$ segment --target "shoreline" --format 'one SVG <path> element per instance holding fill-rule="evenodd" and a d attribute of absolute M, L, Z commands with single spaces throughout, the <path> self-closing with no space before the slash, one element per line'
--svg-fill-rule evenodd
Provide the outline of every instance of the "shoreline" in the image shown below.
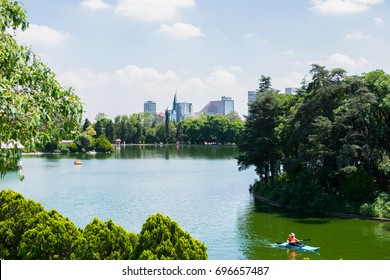
<path fill-rule="evenodd" d="M 323 214 L 326 216 L 340 218 L 348 219 L 352 219 L 369 220 L 383 222 L 390 222 L 390 218 L 370 217 L 352 214 L 339 213 L 333 212 L 328 212 Z M 289 206 L 280 204 L 280 203 L 273 201 L 270 200 L 257 194 L 253 193 L 253 197 L 257 200 L 264 203 L 274 207 L 286 209 L 291 210 L 299 210 L 295 207 Z M 307 210 L 301 209 L 298 211 L 301 211 L 305 213 L 314 213 L 314 211 L 312 210 Z"/>

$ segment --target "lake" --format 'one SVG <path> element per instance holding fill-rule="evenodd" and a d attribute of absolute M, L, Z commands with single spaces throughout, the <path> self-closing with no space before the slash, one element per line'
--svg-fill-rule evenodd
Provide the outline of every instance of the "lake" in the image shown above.
<path fill-rule="evenodd" d="M 47 210 L 55 209 L 82 228 L 96 217 L 104 221 L 111 219 L 117 224 L 132 232 L 139 233 L 145 220 L 151 215 L 158 213 L 169 216 L 173 220 L 177 221 L 182 229 L 189 232 L 193 237 L 205 243 L 208 248 L 209 259 L 267 259 L 276 260 L 309 258 L 314 259 L 370 259 L 385 260 L 390 259 L 390 223 L 383 222 L 314 217 L 297 215 L 271 208 L 255 201 L 247 190 L 257 177 L 253 168 L 239 173 L 235 157 L 238 152 L 235 146 L 155 146 L 123 146 L 112 154 L 96 155 L 23 155 L 23 169 L 24 181 L 19 181 L 17 172 L 9 172 L 4 179 L 0 181 L 0 189 L 12 189 L 33 200 L 41 203 Z M 318 253 L 302 252 L 277 248 L 275 242 L 284 241 L 292 230 L 300 239 L 309 238 L 308 245 L 321 247 Z M 78 166 L 73 164 L 75 159 L 81 159 L 84 165 Z"/>

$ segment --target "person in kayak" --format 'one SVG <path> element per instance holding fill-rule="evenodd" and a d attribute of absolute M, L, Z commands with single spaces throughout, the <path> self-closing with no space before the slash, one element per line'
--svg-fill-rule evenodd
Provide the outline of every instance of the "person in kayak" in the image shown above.
<path fill-rule="evenodd" d="M 287 242 L 290 244 L 288 245 L 298 246 L 302 246 L 302 243 L 300 243 L 300 240 L 296 238 L 294 233 L 290 233 L 292 234 L 289 234 Z"/>

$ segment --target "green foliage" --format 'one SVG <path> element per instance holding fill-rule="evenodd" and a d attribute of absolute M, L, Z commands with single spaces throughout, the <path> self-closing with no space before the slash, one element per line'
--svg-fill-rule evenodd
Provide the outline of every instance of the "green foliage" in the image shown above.
<path fill-rule="evenodd" d="M 270 78 L 261 76 L 257 100 L 251 104 L 245 126 L 243 140 L 239 143 L 240 153 L 238 163 L 240 170 L 253 166 L 260 177 L 261 182 L 268 191 L 267 196 L 273 196 L 281 202 L 302 206 L 299 197 L 312 201 L 317 210 L 319 204 L 334 203 L 336 208 L 355 213 L 361 203 L 368 203 L 363 209 L 370 210 L 369 202 L 377 191 L 388 193 L 390 189 L 390 170 L 389 166 L 390 142 L 390 75 L 378 70 L 359 76 L 347 76 L 345 70 L 339 68 L 328 70 L 324 66 L 313 65 L 310 72 L 312 81 L 303 84 L 297 95 L 280 94 L 270 88 Z M 305 182 L 305 177 L 310 178 L 310 183 Z"/>
<path fill-rule="evenodd" d="M 27 147 L 36 146 L 40 147 L 57 138 L 70 133 L 79 125 L 82 112 L 82 105 L 78 97 L 74 94 L 72 89 L 65 89 L 60 86 L 56 79 L 55 75 L 29 48 L 18 45 L 14 37 L 6 32 L 7 28 L 20 28 L 24 31 L 28 26 L 25 11 L 19 2 L 7 0 L 1 0 L 0 5 L 0 119 L 0 141 L 7 144 L 17 141 Z M 19 157 L 17 148 L 0 152 L 0 173 L 4 173 L 10 167 L 15 166 Z"/>
<path fill-rule="evenodd" d="M 227 116 L 217 115 L 205 115 L 200 118 L 189 118 L 180 122 L 178 125 L 177 134 L 178 141 L 194 144 L 214 143 L 218 144 L 237 143 L 243 129 L 244 124 L 234 112 Z"/>
<path fill-rule="evenodd" d="M 344 178 L 343 183 L 343 193 L 346 199 L 350 201 L 365 201 L 370 198 L 373 193 L 373 181 L 371 176 L 364 169 L 360 168 L 347 173 Z"/>
<path fill-rule="evenodd" d="M 278 118 L 279 112 L 277 106 L 276 92 L 272 91 L 258 93 L 256 101 L 251 104 L 245 126 L 245 130 L 243 134 L 243 141 L 238 144 L 241 154 L 238 158 L 239 169 L 243 170 L 252 165 L 254 165 L 259 176 L 267 183 L 269 179 L 274 180 L 274 176 L 278 168 L 277 155 L 277 147 L 276 128 L 278 125 Z"/>
<path fill-rule="evenodd" d="M 69 145 L 65 144 L 58 144 L 57 149 L 58 149 L 60 153 L 68 153 L 70 152 Z"/>
<path fill-rule="evenodd" d="M 105 136 L 101 135 L 95 140 L 94 147 L 96 151 L 101 152 L 110 152 L 113 150 L 113 146 L 110 142 Z"/>
<path fill-rule="evenodd" d="M 77 146 L 76 151 L 83 152 L 87 152 L 93 150 L 95 145 L 95 141 L 93 137 L 84 133 L 80 133 L 75 139 L 74 142 L 76 145 Z M 71 146 L 70 149 L 70 150 L 74 151 L 75 146 Z"/>
<path fill-rule="evenodd" d="M 138 259 L 155 259 L 178 260 L 202 260 L 207 259 L 206 246 L 202 243 L 192 238 L 188 233 L 183 231 L 176 222 L 172 221 L 167 217 L 160 214 L 149 217 L 143 226 L 139 238 L 140 245 L 137 248 L 137 255 Z"/>
<path fill-rule="evenodd" d="M 76 251 L 72 258 L 76 259 L 95 260 L 102 260 L 106 259 L 119 260 L 124 260 L 133 259 L 133 251 L 137 244 L 137 237 L 135 234 L 128 232 L 121 227 L 116 225 L 110 220 L 106 222 L 103 222 L 96 218 L 92 222 L 88 224 L 82 232 L 83 238 L 79 240 L 75 245 Z"/>
<path fill-rule="evenodd" d="M 54 210 L 47 211 L 38 203 L 26 199 L 21 195 L 11 190 L 1 190 L 0 195 L 0 258 L 7 259 L 32 259 L 36 260 L 65 259 L 101 260 L 106 259 L 118 260 L 139 259 L 207 259 L 206 248 L 204 244 L 194 239 L 180 228 L 177 223 L 160 214 L 150 217 L 145 223 L 139 235 L 127 231 L 120 226 L 114 224 L 111 220 L 103 222 L 96 218 L 83 229 L 78 229 L 69 219 L 64 217 Z"/>
<path fill-rule="evenodd" d="M 63 259 L 69 259 L 73 249 L 72 247 L 75 241 L 79 239 L 81 235 L 76 226 L 66 218 L 65 218 L 54 210 L 47 212 L 41 212 L 28 222 L 26 223 L 30 224 L 29 229 L 24 232 L 21 238 L 18 248 L 18 258 L 36 260 Z"/>
<path fill-rule="evenodd" d="M 360 214 L 366 216 L 372 216 L 382 218 L 390 218 L 390 195 L 387 193 L 382 192 L 378 194 L 373 203 L 364 203 L 360 208 Z"/>
<path fill-rule="evenodd" d="M 18 247 L 24 233 L 31 228 L 32 224 L 29 222 L 35 218 L 35 216 L 44 211 L 44 209 L 41 205 L 30 200 L 26 200 L 23 196 L 10 190 L 6 191 L 0 191 L 0 258 L 13 259 L 21 259 L 18 253 Z"/>

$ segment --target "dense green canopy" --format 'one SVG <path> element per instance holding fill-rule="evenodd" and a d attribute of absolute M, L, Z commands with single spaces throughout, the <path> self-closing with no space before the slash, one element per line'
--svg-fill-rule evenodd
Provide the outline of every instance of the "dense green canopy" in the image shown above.
<path fill-rule="evenodd" d="M 96 218 L 83 229 L 78 229 L 68 218 L 64 217 L 55 210 L 47 211 L 38 203 L 25 199 L 22 195 L 10 190 L 2 190 L 0 194 L 0 259 L 32 259 L 36 260 L 63 259 L 101 260 L 105 259 L 120 260 L 143 259 L 200 260 L 207 259 L 206 246 L 201 242 L 192 238 L 189 233 L 183 231 L 177 223 L 160 214 L 150 216 L 143 226 L 140 234 L 134 234 L 117 225 L 112 221 L 103 222 Z"/>
<path fill-rule="evenodd" d="M 362 203 L 372 201 L 377 197 L 386 198 L 386 195 L 377 195 L 381 192 L 388 193 L 390 188 L 390 76 L 379 69 L 362 75 L 347 76 L 345 70 L 337 68 L 330 70 L 318 65 L 313 65 L 311 71 L 312 80 L 308 83 L 304 82 L 302 86 L 295 95 L 281 93 L 264 84 L 270 85 L 270 80 L 262 77 L 264 83 L 260 83 L 257 99 L 251 106 L 246 121 L 243 139 L 239 146 L 241 153 L 237 160 L 241 170 L 253 165 L 260 177 L 260 183 L 263 187 L 263 194 L 285 203 L 308 208 L 326 208 L 333 204 L 330 200 L 339 200 Z M 388 211 L 390 216 L 390 201 L 388 201 Z"/>
<path fill-rule="evenodd" d="M 26 147 L 44 144 L 52 138 L 61 137 L 71 132 L 80 123 L 82 112 L 82 104 L 70 88 L 65 89 L 57 82 L 55 74 L 29 48 L 17 44 L 13 30 L 18 29 L 24 30 L 28 28 L 26 13 L 19 2 L 7 0 L 0 0 L 0 142 L 6 145 L 14 143 L 12 149 L 0 149 L 0 174 L 4 174 L 7 170 L 16 166 L 18 156 L 16 143 L 20 143 Z"/>

